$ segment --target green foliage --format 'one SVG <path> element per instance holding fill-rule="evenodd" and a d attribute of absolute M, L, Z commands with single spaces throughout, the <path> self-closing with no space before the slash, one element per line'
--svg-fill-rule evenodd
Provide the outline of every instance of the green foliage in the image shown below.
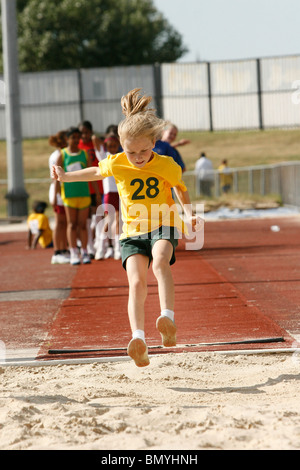
<path fill-rule="evenodd" d="M 157 62 L 174 62 L 187 51 L 182 42 L 181 35 L 170 25 L 168 21 L 153 5 L 153 0 L 17 0 L 18 16 L 19 62 L 20 71 L 35 71 L 114 66 L 151 64 Z"/>

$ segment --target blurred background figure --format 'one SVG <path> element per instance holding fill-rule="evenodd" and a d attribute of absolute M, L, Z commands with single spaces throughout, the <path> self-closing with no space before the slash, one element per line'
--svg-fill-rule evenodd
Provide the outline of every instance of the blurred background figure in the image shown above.
<path fill-rule="evenodd" d="M 160 155 L 164 155 L 167 156 L 172 157 L 177 164 L 181 167 L 183 173 L 185 170 L 185 165 L 179 153 L 167 140 L 163 140 L 163 135 L 161 139 L 156 141 L 155 146 L 152 150 Z"/>
<path fill-rule="evenodd" d="M 87 221 L 87 232 L 88 236 L 87 249 L 89 255 L 92 260 L 95 254 L 94 246 L 95 230 L 95 220 L 97 208 L 102 202 L 103 188 L 102 181 L 99 181 L 94 184 L 89 183 L 89 186 L 91 198 L 91 204 L 89 214 Z M 95 152 L 93 140 L 93 126 L 91 122 L 86 120 L 79 124 L 79 129 L 81 133 L 81 136 L 78 147 L 81 149 L 86 151 L 90 160 L 92 166 L 98 166 L 98 161 Z"/>
<path fill-rule="evenodd" d="M 228 163 L 226 159 L 222 161 L 222 162 L 218 169 L 218 170 L 220 174 L 220 181 L 221 189 L 223 193 L 228 193 L 231 189 L 233 180 L 233 176 L 231 171 L 229 167 L 228 168 Z"/>
<path fill-rule="evenodd" d="M 110 176 L 103 179 L 103 187 L 104 195 L 103 200 L 105 217 L 104 224 L 101 224 L 101 229 L 99 235 L 96 228 L 96 242 L 95 240 L 96 250 L 95 259 L 98 260 L 110 258 L 112 257 L 117 260 L 121 259 L 120 245 L 119 240 L 120 227 L 119 226 L 119 196 L 117 186 L 114 177 Z M 117 154 L 120 150 L 120 142 L 115 132 L 107 135 L 103 143 L 96 138 L 94 138 L 94 142 L 97 159 L 100 161 L 108 156 Z"/>
<path fill-rule="evenodd" d="M 65 210 L 60 192 L 60 183 L 56 180 L 52 180 L 49 190 L 49 201 L 53 208 L 54 214 L 53 241 L 54 253 L 51 259 L 51 264 L 66 264 L 70 262 L 70 255 L 68 249 L 67 234 L 66 236 L 67 224 Z M 61 155 L 61 150 L 67 146 L 67 138 L 65 130 L 61 130 L 55 134 L 50 136 L 48 140 L 49 145 L 56 148 L 50 155 L 49 160 L 50 178 L 51 176 L 51 167 L 56 164 Z"/>
<path fill-rule="evenodd" d="M 212 187 L 214 183 L 214 176 L 213 165 L 210 159 L 207 158 L 205 153 L 202 152 L 199 159 L 196 162 L 195 167 L 195 171 L 197 175 L 198 182 L 198 186 L 199 194 L 204 196 L 211 197 L 212 195 Z"/>
<path fill-rule="evenodd" d="M 163 141 L 167 141 L 174 148 L 185 145 L 190 143 L 190 140 L 186 139 L 181 139 L 178 141 L 176 141 L 177 136 L 178 132 L 178 129 L 176 125 L 170 122 L 168 122 L 163 133 L 162 138 Z"/>
<path fill-rule="evenodd" d="M 177 149 L 177 147 L 190 143 L 190 141 L 186 139 L 182 139 L 176 142 L 176 138 L 178 133 L 178 129 L 176 125 L 170 122 L 168 122 L 165 128 L 160 141 L 168 143 L 172 148 L 171 155 L 177 163 L 181 166 L 182 170 L 183 173 L 186 169 L 184 162 L 181 155 Z"/>
<path fill-rule="evenodd" d="M 90 258 L 87 249 L 88 234 L 87 231 L 87 223 L 91 202 L 90 192 L 88 182 L 79 182 L 75 183 L 61 183 L 61 195 L 65 207 L 67 222 L 67 235 L 70 253 L 70 264 L 77 265 L 81 263 L 77 242 L 78 236 L 80 241 L 82 260 L 83 264 L 90 264 Z M 58 165 L 64 168 L 65 172 L 69 172 L 92 166 L 89 156 L 85 150 L 79 148 L 81 133 L 77 127 L 70 127 L 67 131 L 67 147 L 62 150 L 58 161 Z"/>
<path fill-rule="evenodd" d="M 43 248 L 48 248 L 53 247 L 52 232 L 49 223 L 48 217 L 44 213 L 47 207 L 47 203 L 43 201 L 35 201 L 32 208 L 33 212 L 29 216 L 27 220 L 28 232 L 27 245 L 29 249 L 36 249 L 38 244 Z"/>

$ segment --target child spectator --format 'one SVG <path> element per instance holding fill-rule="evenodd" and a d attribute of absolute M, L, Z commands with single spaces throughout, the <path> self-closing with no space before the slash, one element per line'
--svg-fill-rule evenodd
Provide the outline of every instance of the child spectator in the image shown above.
<path fill-rule="evenodd" d="M 233 176 L 231 171 L 229 167 L 228 168 L 228 163 L 226 159 L 222 161 L 222 162 L 218 169 L 218 170 L 220 174 L 220 182 L 222 191 L 224 194 L 228 193 L 231 189 L 233 181 Z"/>
<path fill-rule="evenodd" d="M 95 256 L 96 260 L 106 259 L 112 257 L 117 260 L 122 258 L 121 257 L 119 238 L 119 196 L 117 186 L 113 175 L 103 179 L 104 203 L 104 208 L 107 219 L 100 234 L 97 238 L 97 248 Z M 118 153 L 120 148 L 120 143 L 115 134 L 112 134 L 107 136 L 104 142 L 104 147 L 97 138 L 94 141 L 96 155 L 99 161 L 101 161 L 109 155 L 114 155 Z M 106 248 L 107 237 L 108 239 L 108 247 Z"/>
<path fill-rule="evenodd" d="M 89 255 L 92 260 L 95 254 L 94 245 L 95 231 L 94 231 L 96 211 L 98 206 L 102 203 L 102 199 L 103 191 L 102 181 L 99 181 L 95 184 L 89 183 L 89 186 L 91 198 L 91 202 L 89 214 L 87 221 L 87 235 L 88 233 L 87 250 Z M 92 122 L 85 120 L 79 124 L 79 129 L 81 133 L 81 137 L 78 145 L 79 149 L 85 150 L 89 156 L 90 162 L 92 166 L 98 166 L 98 161 L 95 154 L 94 144 L 92 139 L 94 134 L 93 129 Z"/>
<path fill-rule="evenodd" d="M 55 220 L 53 231 L 53 239 L 54 253 L 51 259 L 51 264 L 65 264 L 70 262 L 70 255 L 68 249 L 67 236 L 66 234 L 67 226 L 65 210 L 60 192 L 60 183 L 54 179 L 51 183 L 49 190 L 49 201 L 53 208 Z M 66 131 L 62 130 L 53 135 L 50 136 L 48 141 L 50 146 L 52 146 L 56 148 L 49 157 L 49 165 L 50 171 L 53 164 L 57 164 L 59 158 L 61 154 L 61 149 L 67 146 L 67 142 Z"/>
<path fill-rule="evenodd" d="M 73 266 L 81 263 L 77 246 L 77 239 L 78 235 L 81 245 L 82 264 L 90 264 L 90 258 L 87 251 L 87 221 L 89 214 L 91 200 L 89 187 L 87 182 L 77 182 L 73 183 L 62 183 L 61 188 L 61 195 L 65 208 L 67 220 L 67 235 L 70 252 L 70 262 Z M 62 149 L 58 164 L 63 166 L 64 170 L 68 173 L 91 166 L 90 160 L 85 150 L 79 149 L 79 143 L 81 135 L 80 131 L 77 127 L 72 127 L 67 130 L 67 139 L 68 147 Z"/>
<path fill-rule="evenodd" d="M 35 201 L 32 208 L 33 212 L 29 216 L 27 220 L 28 232 L 27 245 L 29 249 L 36 249 L 38 244 L 43 248 L 48 248 L 53 247 L 52 232 L 49 223 L 48 217 L 44 213 L 47 207 L 47 203 L 43 201 Z"/>

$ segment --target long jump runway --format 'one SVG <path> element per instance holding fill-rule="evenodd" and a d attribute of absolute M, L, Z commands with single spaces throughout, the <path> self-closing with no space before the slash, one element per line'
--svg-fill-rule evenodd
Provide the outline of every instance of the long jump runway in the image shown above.
<path fill-rule="evenodd" d="M 148 276 L 148 297 L 146 303 L 146 336 L 150 354 L 198 351 L 279 351 L 292 350 L 299 347 L 300 329 L 300 217 L 282 217 L 277 219 L 256 219 L 215 222 L 206 222 L 204 248 L 199 251 L 186 251 L 184 241 L 180 241 L 173 271 L 176 292 L 175 309 L 177 329 L 177 346 L 173 348 L 161 348 L 160 336 L 155 327 L 155 321 L 160 312 L 156 281 L 150 268 Z M 0 233 L 1 275 L 0 308 L 0 340 L 5 347 L 7 364 L 17 362 L 20 358 L 47 362 L 92 358 L 107 360 L 111 358 L 127 357 L 126 348 L 131 336 L 127 314 L 128 288 L 126 274 L 118 260 L 93 261 L 88 266 L 50 265 L 52 250 L 41 250 L 29 251 L 25 249 L 26 237 L 25 232 L 9 232 Z M 281 229 L 275 232 L 270 229 L 275 225 Z"/>

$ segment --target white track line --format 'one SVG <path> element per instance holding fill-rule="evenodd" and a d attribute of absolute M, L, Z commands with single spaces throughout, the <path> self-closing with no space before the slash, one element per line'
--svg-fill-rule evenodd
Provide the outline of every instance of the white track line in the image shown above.
<path fill-rule="evenodd" d="M 38 367 L 62 365 L 67 365 L 86 364 L 98 362 L 100 363 L 129 361 L 131 358 L 127 356 L 117 356 L 115 357 L 106 357 L 98 358 L 100 357 L 66 359 L 50 360 L 37 360 L 34 358 L 16 358 L 6 361 L 0 362 L 0 367 L 7 367 L 11 366 L 18 367 Z M 200 354 L 206 354 L 210 353 L 213 354 L 236 355 L 249 355 L 272 354 L 289 354 L 296 353 L 300 354 L 300 348 L 281 348 L 277 349 L 259 349 L 241 350 L 223 351 L 197 352 Z M 165 356 L 165 354 L 157 354 L 151 355 L 150 353 L 148 357 Z M 185 353 L 174 353 L 177 354 L 187 354 Z"/>

